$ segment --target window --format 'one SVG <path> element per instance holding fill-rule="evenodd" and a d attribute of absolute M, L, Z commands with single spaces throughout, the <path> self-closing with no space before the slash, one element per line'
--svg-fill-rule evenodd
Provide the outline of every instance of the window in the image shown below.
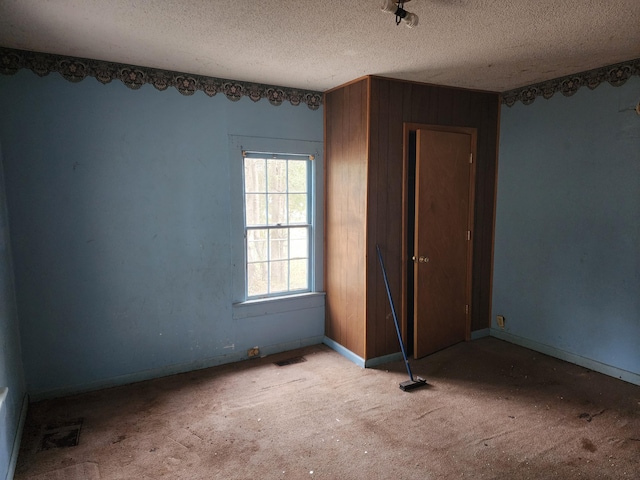
<path fill-rule="evenodd" d="M 324 301 L 324 294 L 321 290 L 324 282 L 323 255 L 323 211 L 324 197 L 323 174 L 323 141 L 296 139 L 229 135 L 229 146 L 228 164 L 230 179 L 230 223 L 231 275 L 225 288 L 230 288 L 233 314 L 234 319 L 261 317 L 288 313 L 317 301 Z M 306 195 L 306 215 L 303 221 L 286 219 L 290 224 L 280 221 L 267 224 L 267 219 L 274 214 L 273 205 L 267 212 L 267 165 L 278 159 L 289 161 L 287 167 L 306 164 L 306 186 L 288 187 L 296 179 L 295 175 L 286 181 L 286 192 L 278 192 L 281 196 L 302 193 Z M 299 238 L 292 238 L 296 241 L 286 247 L 295 250 L 278 265 L 293 261 L 293 265 L 287 265 L 287 289 L 276 288 L 273 275 L 277 266 L 275 257 L 269 257 L 269 237 L 264 233 L 279 228 L 289 231 L 295 228 L 299 231 L 307 231 L 306 242 Z M 247 194 L 252 194 L 249 201 L 262 202 L 262 208 L 253 210 L 254 214 L 263 216 L 260 222 L 247 215 Z M 249 283 L 249 268 L 263 273 L 262 288 L 255 288 L 257 283 Z M 289 268 L 297 266 L 302 263 L 306 268 L 306 275 L 289 276 Z M 244 164 L 250 160 L 255 160 L 261 167 L 247 175 Z M 306 255 L 295 252 L 301 243 L 306 246 Z M 246 185 L 252 173 L 257 184 Z M 295 278 L 301 278 L 306 285 L 296 285 Z M 251 234 L 256 241 L 250 246 L 248 241 Z M 263 239 L 255 239 L 261 229 Z M 249 215 L 251 215 L 253 205 L 249 205 Z"/>
<path fill-rule="evenodd" d="M 244 214 L 246 274 L 246 299 L 276 296 L 311 291 L 311 253 L 312 226 L 311 163 L 313 155 L 270 154 L 243 151 L 244 163 Z"/>

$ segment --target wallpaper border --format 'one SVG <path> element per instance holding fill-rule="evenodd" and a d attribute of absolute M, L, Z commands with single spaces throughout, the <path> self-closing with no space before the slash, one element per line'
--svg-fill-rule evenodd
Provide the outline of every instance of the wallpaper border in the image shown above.
<path fill-rule="evenodd" d="M 104 61 L 28 51 L 0 47 L 0 74 L 13 75 L 21 69 L 29 69 L 41 77 L 53 72 L 57 72 L 70 82 L 78 82 L 87 77 L 93 77 L 103 84 L 109 83 L 113 80 L 119 80 L 132 89 L 139 89 L 142 85 L 149 84 L 162 91 L 174 86 L 182 95 L 192 95 L 197 91 L 202 91 L 211 98 L 219 93 L 224 94 L 230 101 L 237 101 L 246 96 L 255 102 L 265 98 L 274 106 L 278 106 L 287 101 L 296 106 L 304 103 L 312 110 L 317 110 L 323 103 L 323 96 L 322 92 L 232 80 Z M 500 93 L 501 102 L 510 107 L 519 101 L 526 105 L 532 104 L 538 96 L 548 99 L 558 92 L 570 97 L 581 87 L 586 86 L 590 89 L 594 89 L 605 81 L 614 86 L 621 86 L 634 75 L 640 76 L 640 58 L 631 60 L 514 89 Z"/>
<path fill-rule="evenodd" d="M 322 104 L 323 96 L 321 92 L 217 78 L 145 67 L 74 57 L 34 52 L 0 47 L 0 74 L 13 75 L 21 69 L 29 69 L 41 77 L 56 71 L 67 80 L 73 82 L 79 82 L 88 77 L 93 77 L 103 84 L 109 83 L 113 80 L 119 80 L 132 89 L 139 89 L 142 85 L 149 84 L 162 91 L 174 86 L 181 94 L 189 96 L 200 90 L 210 97 L 223 93 L 229 100 L 237 101 L 245 96 L 256 102 L 265 97 L 272 105 L 279 106 L 286 100 L 295 106 L 304 103 L 312 110 L 317 110 Z"/>
<path fill-rule="evenodd" d="M 526 105 L 532 104 L 536 97 L 541 96 L 546 99 L 551 98 L 557 91 L 566 96 L 571 96 L 581 87 L 586 86 L 592 90 L 605 81 L 614 86 L 621 86 L 630 78 L 635 75 L 640 76 L 640 58 L 607 66 L 538 83 L 507 91 L 501 93 L 502 103 L 510 107 L 519 101 Z"/>

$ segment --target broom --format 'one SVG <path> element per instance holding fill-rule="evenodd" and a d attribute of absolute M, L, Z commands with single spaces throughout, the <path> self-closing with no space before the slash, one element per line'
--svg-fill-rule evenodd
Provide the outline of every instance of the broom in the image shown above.
<path fill-rule="evenodd" d="M 377 252 L 381 267 L 386 290 L 390 305 L 395 326 L 396 331 L 407 371 L 410 379 L 399 384 L 399 388 L 404 391 L 410 391 L 423 386 L 427 385 L 426 380 L 418 376 L 414 377 L 412 373 L 403 342 L 399 326 L 395 309 L 390 290 L 382 256 L 379 245 L 376 245 Z"/>

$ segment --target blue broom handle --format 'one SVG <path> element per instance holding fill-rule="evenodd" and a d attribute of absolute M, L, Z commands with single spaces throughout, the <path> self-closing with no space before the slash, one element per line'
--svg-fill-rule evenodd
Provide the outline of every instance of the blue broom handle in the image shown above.
<path fill-rule="evenodd" d="M 386 272 L 384 264 L 379 245 L 376 245 L 377 253 L 380 263 L 383 275 L 383 277 L 387 294 L 391 308 L 395 327 L 404 360 L 410 380 L 414 381 L 410 366 L 407 357 L 401 334 L 393 301 L 389 286 Z"/>

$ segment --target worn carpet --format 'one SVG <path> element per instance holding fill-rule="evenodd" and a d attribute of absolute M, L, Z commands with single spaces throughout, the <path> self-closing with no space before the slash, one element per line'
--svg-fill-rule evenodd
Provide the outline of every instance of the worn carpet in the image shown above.
<path fill-rule="evenodd" d="M 426 378 L 430 386 L 406 393 L 397 387 L 407 377 L 403 362 L 394 362 L 375 369 L 362 369 L 325 346 L 320 345 L 263 358 L 70 397 L 40 402 L 30 406 L 15 478 L 19 480 L 230 479 L 437 479 L 463 478 L 496 479 L 609 479 L 640 478 L 640 387 L 492 338 L 486 338 L 454 346 L 411 364 L 415 374 Z M 78 446 L 41 449 L 43 426 L 83 418 Z"/>

